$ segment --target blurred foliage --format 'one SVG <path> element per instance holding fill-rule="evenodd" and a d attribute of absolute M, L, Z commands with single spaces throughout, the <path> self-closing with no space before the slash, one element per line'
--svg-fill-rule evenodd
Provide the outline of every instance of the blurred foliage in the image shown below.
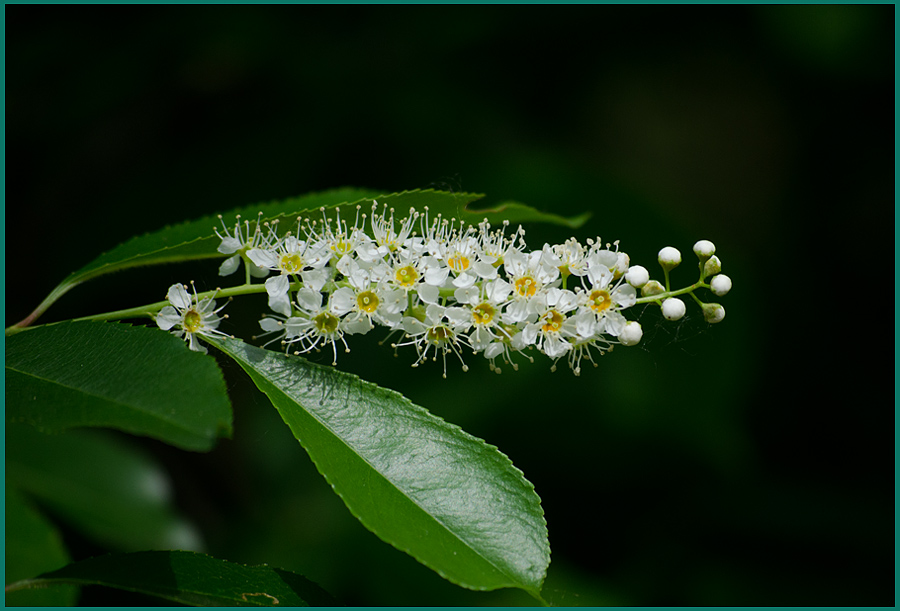
<path fill-rule="evenodd" d="M 7 6 L 7 326 L 22 318 L 66 275 L 132 235 L 219 210 L 345 185 L 391 190 L 435 188 L 486 193 L 485 205 L 508 199 L 566 216 L 592 211 L 591 221 L 574 235 L 619 241 L 635 262 L 653 269 L 658 248 L 672 244 L 688 254 L 695 239 L 711 239 L 736 287 L 723 301 L 729 315 L 709 329 L 695 309 L 679 324 L 663 324 L 657 311 L 639 312 L 647 341 L 638 349 L 615 351 L 577 379 L 539 363 L 495 376 L 481 363 L 441 381 L 438 367 L 408 368 L 411 358 L 363 337 L 338 367 L 395 390 L 505 452 L 535 485 L 546 512 L 553 556 L 544 593 L 560 605 L 893 605 L 893 411 L 879 363 L 883 340 L 847 292 L 865 266 L 887 267 L 893 240 L 893 6 L 414 7 L 37 7 Z M 134 439 L 166 466 L 180 510 L 200 526 L 208 553 L 237 563 L 264 563 L 302 573 L 349 605 L 529 605 L 533 600 L 518 591 L 472 592 L 456 588 L 366 531 L 331 491 L 269 404 L 235 367 L 221 360 L 235 408 L 234 436 L 208 454 L 190 454 L 150 441 Z M 199 291 L 217 286 L 216 263 L 124 273 L 74 289 L 45 314 L 43 322 L 158 301 L 171 282 L 197 279 Z M 229 305 L 233 332 L 250 337 L 265 302 L 248 298 Z M 103 550 L 77 532 L 65 531 L 74 560 Z M 528 226 L 529 245 L 564 239 L 572 230 Z M 130 604 L 127 597 L 87 589 L 82 604 Z M 694 267 L 687 262 L 672 275 L 690 283 Z"/>

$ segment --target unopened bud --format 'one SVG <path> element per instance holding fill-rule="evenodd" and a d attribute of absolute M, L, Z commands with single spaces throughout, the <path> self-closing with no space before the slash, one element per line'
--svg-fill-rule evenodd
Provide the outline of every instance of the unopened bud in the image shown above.
<path fill-rule="evenodd" d="M 702 309 L 705 320 L 710 324 L 714 324 L 722 321 L 725 316 L 725 308 L 717 303 L 706 303 L 708 304 L 703 304 Z"/>
<path fill-rule="evenodd" d="M 633 346 L 638 344 L 642 338 L 643 332 L 640 323 L 634 321 L 630 321 L 626 323 L 624 328 L 618 337 L 618 338 L 622 345 L 627 346 Z"/>
<path fill-rule="evenodd" d="M 723 274 L 718 274 L 711 279 L 710 284 L 710 289 L 715 295 L 720 297 L 725 295 L 732 289 L 732 282 L 730 278 Z"/>
<path fill-rule="evenodd" d="M 641 289 L 642 296 L 647 297 L 657 295 L 665 292 L 665 290 L 661 283 L 655 280 L 651 280 L 645 283 Z"/>
<path fill-rule="evenodd" d="M 675 247 L 667 246 L 660 250 L 658 254 L 658 260 L 660 264 L 665 270 L 670 271 L 679 265 L 681 261 L 681 253 Z"/>
<path fill-rule="evenodd" d="M 630 267 L 625 275 L 626 281 L 632 286 L 636 288 L 640 288 L 646 285 L 649 280 L 649 273 L 647 269 L 642 266 L 638 265 Z"/>
<path fill-rule="evenodd" d="M 664 300 L 661 307 L 663 316 L 668 320 L 672 321 L 676 321 L 682 318 L 686 311 L 686 307 L 683 301 L 677 298 L 671 298 Z"/>
<path fill-rule="evenodd" d="M 694 244 L 693 251 L 699 259 L 703 262 L 705 261 L 715 254 L 715 245 L 711 242 L 707 240 L 700 240 Z"/>
<path fill-rule="evenodd" d="M 712 276 L 721 273 L 721 262 L 717 256 L 713 255 L 704 265 L 703 269 L 703 273 L 704 277 Z"/>

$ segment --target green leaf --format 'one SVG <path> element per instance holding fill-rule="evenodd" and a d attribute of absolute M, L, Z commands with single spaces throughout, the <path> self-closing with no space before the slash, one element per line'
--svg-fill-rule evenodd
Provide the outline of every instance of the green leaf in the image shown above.
<path fill-rule="evenodd" d="M 538 597 L 549 561 L 549 547 L 540 499 L 518 469 L 497 449 L 438 418 L 396 393 L 361 380 L 356 376 L 233 340 L 216 338 L 212 343 L 237 361 L 257 386 L 267 395 L 329 483 L 361 522 L 383 540 L 408 553 L 452 582 L 478 591 L 517 586 Z"/>
<path fill-rule="evenodd" d="M 219 436 L 231 436 L 231 409 L 221 372 L 212 357 L 187 350 L 185 342 L 162 330 L 115 323 L 83 322 L 65 322 L 23 331 L 6 338 L 6 422 L 25 422 L 45 432 L 57 432 L 71 427 L 90 426 L 111 427 L 134 434 L 148 436 L 188 450 L 209 450 Z"/>
<path fill-rule="evenodd" d="M 195 527 L 176 514 L 172 507 L 172 483 L 165 471 L 132 444 L 127 444 L 105 431 L 77 430 L 55 435 L 45 435 L 26 425 L 8 425 L 6 432 L 6 481 L 13 481 L 24 491 L 89 538 L 109 549 L 128 551 L 152 549 L 178 549 L 199 550 L 202 543 Z"/>
<path fill-rule="evenodd" d="M 66 565 L 70 560 L 57 529 L 34 509 L 29 506 L 19 492 L 7 482 L 5 500 L 5 538 L 6 546 L 5 579 L 7 584 L 20 580 L 30 578 L 41 573 Z M 77 588 L 69 587 L 13 592 L 6 593 L 5 606 L 68 606 L 74 604 L 77 594 Z"/>
<path fill-rule="evenodd" d="M 30 588 L 58 584 L 98 585 L 156 596 L 182 604 L 196 606 L 336 606 L 336 602 L 321 588 L 301 575 L 266 566 L 246 566 L 197 553 L 180 551 L 150 551 L 122 554 L 113 554 L 87 559 L 27 581 L 15 584 L 17 588 Z"/>

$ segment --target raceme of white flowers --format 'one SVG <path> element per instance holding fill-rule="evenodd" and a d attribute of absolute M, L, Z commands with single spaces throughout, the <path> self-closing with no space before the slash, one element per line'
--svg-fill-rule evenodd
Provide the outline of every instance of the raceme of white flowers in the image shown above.
<path fill-rule="evenodd" d="M 482 354 L 492 370 L 500 371 L 498 360 L 518 368 L 514 358 L 534 359 L 527 353 L 536 350 L 556 362 L 564 357 L 577 376 L 584 358 L 594 364 L 592 352 L 602 356 L 616 345 L 638 345 L 643 335 L 640 323 L 626 320 L 623 312 L 637 303 L 657 302 L 666 320 L 682 319 L 687 307 L 677 295 L 690 295 L 699 304 L 708 323 L 724 319 L 724 307 L 699 301 L 692 290 L 702 287 L 721 297 L 731 289 L 731 280 L 723 274 L 713 243 L 702 239 L 693 248 L 699 260 L 700 281 L 688 289 L 670 292 L 668 273 L 681 262 L 681 253 L 671 246 L 661 249 L 658 259 L 665 275 L 665 285 L 652 279 L 644 266 L 630 266 L 629 257 L 614 244 L 588 239 L 584 245 L 575 238 L 537 250 L 527 250 L 522 227 L 510 234 L 507 221 L 495 229 L 486 220 L 476 226 L 410 209 L 407 217 L 395 219 L 394 210 L 374 204 L 370 218 L 357 207 L 352 226 L 338 215 L 332 220 L 323 213 L 321 220 L 297 218 L 296 229 L 279 234 L 279 223 L 241 221 L 239 216 L 232 231 L 222 222 L 218 252 L 231 256 L 221 264 L 219 275 L 233 275 L 243 262 L 249 277 L 264 278 L 271 313 L 259 322 L 268 345 L 278 340 L 288 353 L 301 354 L 325 348 L 331 351 L 336 365 L 338 344 L 349 353 L 346 336 L 366 334 L 380 325 L 396 337 L 394 350 L 410 347 L 416 352 L 414 367 L 428 359 L 442 359 L 445 378 L 448 354 L 460 362 L 465 372 L 467 354 Z M 168 303 L 155 318 L 159 327 L 186 339 L 191 349 L 206 352 L 196 336 L 225 335 L 217 328 L 222 319 L 212 297 L 200 299 L 176 283 L 168 290 Z"/>

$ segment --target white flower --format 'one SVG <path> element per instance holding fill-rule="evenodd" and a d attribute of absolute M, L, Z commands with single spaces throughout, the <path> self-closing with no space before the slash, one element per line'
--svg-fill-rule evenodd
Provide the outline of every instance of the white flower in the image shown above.
<path fill-rule="evenodd" d="M 373 240 L 377 246 L 377 256 L 381 257 L 405 247 L 409 248 L 411 245 L 408 241 L 414 224 L 419 216 L 418 212 L 410 208 L 408 217 L 398 221 L 399 229 L 395 229 L 394 208 L 388 209 L 385 204 L 380 215 L 376 214 L 377 201 L 373 201 L 371 223 Z M 370 252 L 365 256 L 373 257 L 376 253 Z M 389 211 L 390 217 L 386 217 Z M 359 254 L 363 258 L 363 253 Z"/>
<path fill-rule="evenodd" d="M 333 353 L 333 365 L 337 365 L 337 351 L 336 344 L 339 340 L 344 346 L 346 352 L 350 351 L 344 339 L 344 334 L 348 326 L 336 313 L 334 309 L 324 304 L 324 296 L 317 290 L 305 287 L 298 290 L 296 294 L 296 299 L 301 315 L 288 319 L 292 326 L 291 332 L 292 337 L 283 342 L 289 346 L 295 343 L 299 343 L 303 349 L 294 351 L 295 355 L 306 353 L 325 344 L 331 344 Z"/>
<path fill-rule="evenodd" d="M 578 307 L 578 297 L 571 291 L 551 287 L 537 294 L 531 303 L 533 309 L 538 316 L 537 322 L 526 325 L 523 331 L 524 341 L 529 345 L 533 344 L 552 359 L 557 359 L 572 347 L 568 339 L 577 335 L 576 323 L 567 321 L 567 313 L 574 310 Z"/>
<path fill-rule="evenodd" d="M 619 335 L 624 327 L 626 320 L 620 311 L 634 305 L 637 299 L 634 287 L 619 280 L 615 285 L 610 286 L 615 278 L 614 272 L 605 265 L 598 262 L 599 258 L 589 260 L 587 276 L 590 285 L 581 295 L 581 305 L 593 312 L 600 324 L 599 333 L 606 333 L 615 337 Z"/>
<path fill-rule="evenodd" d="M 193 299 L 182 284 L 174 284 L 168 289 L 167 298 L 171 305 L 163 307 L 156 317 L 156 322 L 160 329 L 170 331 L 178 337 L 184 337 L 192 351 L 207 353 L 207 348 L 199 344 L 197 336 L 228 336 L 217 330 L 220 321 L 228 315 L 221 317 L 216 316 L 225 306 L 215 309 L 216 303 L 212 298 L 208 297 L 198 301 L 195 289 Z"/>
<path fill-rule="evenodd" d="M 407 302 L 406 292 L 400 289 L 392 290 L 385 286 L 383 282 L 373 281 L 371 271 L 364 269 L 353 260 L 345 256 L 339 264 L 350 286 L 341 287 L 332 294 L 332 311 L 339 316 L 350 315 L 345 329 L 350 333 L 366 333 L 374 327 L 373 321 L 393 329 L 398 328 L 402 318 L 402 312 Z"/>
<path fill-rule="evenodd" d="M 221 254 L 234 254 L 221 264 L 218 275 L 225 276 L 234 273 L 238 268 L 242 257 L 248 250 L 259 247 L 266 242 L 260 231 L 260 220 L 263 212 L 260 212 L 256 221 L 253 233 L 250 232 L 250 222 L 246 220 L 241 223 L 241 215 L 237 215 L 233 235 L 225 224 L 222 215 L 218 215 L 223 228 L 224 236 L 218 232 L 218 228 L 214 228 L 214 232 L 222 240 L 217 249 Z M 248 265 L 249 272 L 252 276 L 260 278 L 268 275 L 269 271 L 256 265 Z"/>
<path fill-rule="evenodd" d="M 430 349 L 434 347 L 435 353 L 432 360 L 437 360 L 437 352 L 441 352 L 443 363 L 443 377 L 446 378 L 446 354 L 451 351 L 461 362 L 463 371 L 467 371 L 468 367 L 462 358 L 460 345 L 466 345 L 453 325 L 444 322 L 446 308 L 435 304 L 427 305 L 423 321 L 413 317 L 403 317 L 402 325 L 410 341 L 391 345 L 395 348 L 407 345 L 414 345 L 417 351 L 418 357 L 412 366 L 416 367 L 427 359 Z"/>
<path fill-rule="evenodd" d="M 350 255 L 364 248 L 373 241 L 365 232 L 364 228 L 359 226 L 361 218 L 365 222 L 366 214 L 360 216 L 359 212 L 362 206 L 357 205 L 355 223 L 351 228 L 345 220 L 341 219 L 339 206 L 334 208 L 335 216 L 335 228 L 332 228 L 332 221 L 327 215 L 325 206 L 320 208 L 323 218 L 320 227 L 317 220 L 310 222 L 308 218 L 304 228 L 309 242 L 320 244 L 332 253 L 332 257 L 337 260 L 346 255 Z"/>
<path fill-rule="evenodd" d="M 491 281 L 484 281 L 481 287 L 459 288 L 454 292 L 454 296 L 458 303 L 462 304 L 465 315 L 465 331 L 474 326 L 474 331 L 467 337 L 474 351 L 479 352 L 486 349 L 492 342 L 511 339 L 501 324 L 501 315 L 503 306 L 507 303 L 512 289 L 510 284 L 502 279 L 498 278 Z"/>
<path fill-rule="evenodd" d="M 260 267 L 281 273 L 266 280 L 266 289 L 269 296 L 269 308 L 286 316 L 291 316 L 290 300 L 288 296 L 291 275 L 298 275 L 307 268 L 319 269 L 325 266 L 331 256 L 331 252 L 322 242 L 302 241 L 289 233 L 272 246 L 267 248 L 255 248 L 248 251 L 247 256 Z"/>
<path fill-rule="evenodd" d="M 511 251 L 504 260 L 504 269 L 513 288 L 512 292 L 513 302 L 506 309 L 504 322 L 512 324 L 525 321 L 531 312 L 527 303 L 546 286 L 550 285 L 558 279 L 560 274 L 559 269 L 546 260 L 544 251 L 533 251 L 528 254 L 516 251 Z"/>

